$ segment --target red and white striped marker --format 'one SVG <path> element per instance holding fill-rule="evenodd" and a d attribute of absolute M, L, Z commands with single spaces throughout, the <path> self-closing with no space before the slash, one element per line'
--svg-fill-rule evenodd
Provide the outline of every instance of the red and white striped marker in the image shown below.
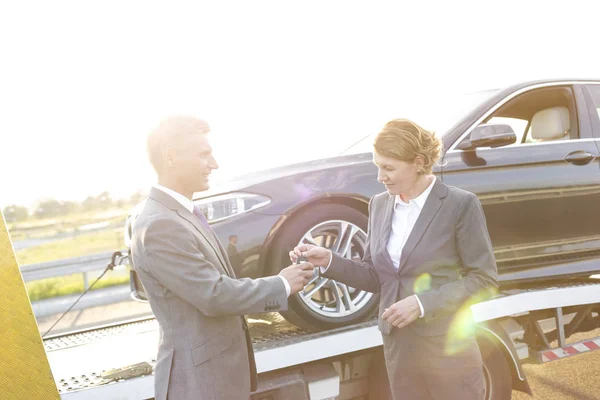
<path fill-rule="evenodd" d="M 563 358 L 578 354 L 595 350 L 600 349 L 600 337 L 599 339 L 584 341 L 560 348 L 543 351 L 541 355 L 542 362 L 546 362 L 553 361 Z"/>

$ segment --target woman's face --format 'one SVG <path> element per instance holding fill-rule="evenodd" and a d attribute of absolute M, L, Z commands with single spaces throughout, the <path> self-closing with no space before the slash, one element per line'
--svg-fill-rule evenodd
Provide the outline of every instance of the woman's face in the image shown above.
<path fill-rule="evenodd" d="M 373 161 L 378 169 L 378 176 L 377 180 L 385 185 L 386 189 L 390 195 L 399 195 L 408 192 L 413 188 L 419 177 L 418 169 L 419 167 L 417 160 L 411 162 L 403 161 L 393 158 L 381 155 L 374 151 L 373 154 Z"/>

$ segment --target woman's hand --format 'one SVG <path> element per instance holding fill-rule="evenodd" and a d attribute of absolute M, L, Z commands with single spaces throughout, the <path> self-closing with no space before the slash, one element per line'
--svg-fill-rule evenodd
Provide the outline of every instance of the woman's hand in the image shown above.
<path fill-rule="evenodd" d="M 396 327 L 402 328 L 408 325 L 417 319 L 421 313 L 418 301 L 414 295 L 406 298 L 395 303 L 384 311 L 381 318 Z"/>
<path fill-rule="evenodd" d="M 331 251 L 325 248 L 313 245 L 304 244 L 297 246 L 293 250 L 289 252 L 290 259 L 294 264 L 299 256 L 303 256 L 307 258 L 307 261 L 316 267 L 326 267 L 329 265 L 331 258 Z"/>

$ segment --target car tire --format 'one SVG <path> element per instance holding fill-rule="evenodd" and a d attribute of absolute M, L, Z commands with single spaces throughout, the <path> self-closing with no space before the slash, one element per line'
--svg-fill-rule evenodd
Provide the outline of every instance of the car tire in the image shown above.
<path fill-rule="evenodd" d="M 485 400 L 510 400 L 512 397 L 512 374 L 510 366 L 503 350 L 496 344 L 485 338 L 478 338 L 478 342 L 482 356 L 486 391 Z"/>
<path fill-rule="evenodd" d="M 290 265 L 289 253 L 312 228 L 329 222 L 342 221 L 360 228 L 366 237 L 368 218 L 365 214 L 349 206 L 329 203 L 331 204 L 320 204 L 307 207 L 294 214 L 290 218 L 277 234 L 277 238 L 274 243 L 272 257 L 273 272 L 275 273 Z M 379 295 L 357 290 L 353 292 L 366 297 L 360 308 L 349 315 L 329 316 L 321 314 L 313 309 L 297 294 L 291 295 L 288 304 L 288 310 L 280 313 L 284 318 L 293 324 L 309 330 L 322 330 L 336 328 L 362 322 L 372 317 L 379 301 Z M 361 255 L 364 254 L 364 246 L 361 250 Z"/>

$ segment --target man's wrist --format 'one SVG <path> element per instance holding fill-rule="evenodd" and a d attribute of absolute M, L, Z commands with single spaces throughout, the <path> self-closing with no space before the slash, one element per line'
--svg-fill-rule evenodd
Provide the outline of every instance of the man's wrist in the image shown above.
<path fill-rule="evenodd" d="M 289 283 L 286 278 L 280 275 L 278 275 L 282 280 L 285 287 L 286 295 L 286 297 L 289 297 L 291 293 L 291 287 Z"/>

